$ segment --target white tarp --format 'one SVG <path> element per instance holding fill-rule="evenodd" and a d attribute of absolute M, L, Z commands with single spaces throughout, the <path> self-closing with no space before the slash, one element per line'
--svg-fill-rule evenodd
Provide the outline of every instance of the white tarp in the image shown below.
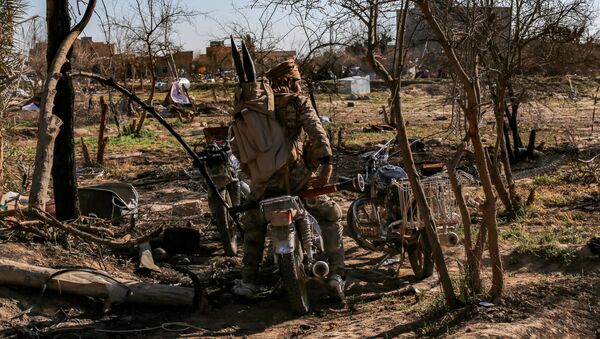
<path fill-rule="evenodd" d="M 170 94 L 169 92 L 171 102 L 177 104 L 185 105 L 189 105 L 190 101 L 186 94 L 184 88 L 183 90 L 184 83 L 183 85 L 181 81 L 176 81 L 171 84 Z"/>
<path fill-rule="evenodd" d="M 32 102 L 32 103 L 29 104 L 22 107 L 22 110 L 31 111 L 39 111 L 39 106 Z"/>
<path fill-rule="evenodd" d="M 342 94 L 351 94 L 362 95 L 370 93 L 370 81 L 369 77 L 354 76 L 352 77 L 343 78 L 338 80 L 338 92 Z"/>

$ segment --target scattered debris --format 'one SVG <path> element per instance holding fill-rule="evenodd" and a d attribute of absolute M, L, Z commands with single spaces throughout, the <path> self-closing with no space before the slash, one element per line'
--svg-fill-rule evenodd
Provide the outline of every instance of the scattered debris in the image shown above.
<path fill-rule="evenodd" d="M 78 188 L 81 215 L 94 215 L 100 218 L 111 220 L 113 224 L 118 224 L 125 221 L 124 217 L 127 216 L 135 217 L 137 210 L 139 197 L 137 192 L 134 187 L 130 184 L 118 182 L 110 182 L 97 185 Z"/>
<path fill-rule="evenodd" d="M 229 114 L 229 113 L 225 107 L 221 105 L 215 104 L 206 103 L 202 102 L 204 103 L 199 103 L 197 106 L 197 112 L 201 114 L 210 115 L 225 115 Z"/>
<path fill-rule="evenodd" d="M 95 167 L 84 167 L 79 169 L 78 169 L 76 173 L 78 177 L 85 178 L 97 178 L 101 177 L 105 174 L 105 170 L 103 168 Z"/>
<path fill-rule="evenodd" d="M 371 125 L 370 127 L 366 128 L 365 127 L 365 131 L 374 131 L 378 132 L 387 131 L 395 131 L 395 129 L 393 126 L 382 124 L 384 125 Z"/>
<path fill-rule="evenodd" d="M 422 140 L 418 139 L 409 139 L 411 150 L 414 152 L 420 152 L 424 150 L 425 148 L 425 144 Z"/>
<path fill-rule="evenodd" d="M 320 119 L 322 123 L 331 123 L 332 121 L 331 117 L 327 116 L 320 116 Z"/>
<path fill-rule="evenodd" d="M 108 160 L 124 159 L 126 158 L 139 157 L 143 155 L 143 153 L 141 152 L 130 152 L 132 153 L 119 154 L 115 154 L 107 155 L 105 158 Z"/>
<path fill-rule="evenodd" d="M 396 297 L 408 294 L 418 294 L 419 290 L 412 285 L 410 285 L 403 288 L 387 292 L 375 293 L 362 294 L 359 298 L 364 301 L 371 301 L 386 298 Z"/>
<path fill-rule="evenodd" d="M 4 194 L 1 198 L 0 203 L 5 206 L 3 209 L 5 211 L 9 210 L 13 210 L 17 208 L 24 208 L 28 206 L 29 200 L 28 196 L 24 196 L 20 193 L 11 191 Z"/>
<path fill-rule="evenodd" d="M 587 244 L 589 248 L 591 248 L 593 253 L 598 254 L 600 254 L 600 237 L 595 237 L 589 240 Z"/>
<path fill-rule="evenodd" d="M 32 103 L 26 105 L 22 107 L 22 110 L 29 111 L 39 111 L 39 106 L 35 103 L 32 102 Z"/>
<path fill-rule="evenodd" d="M 427 146 L 434 147 L 438 147 L 442 145 L 442 139 L 440 138 L 432 138 L 434 139 L 429 139 L 425 141 L 425 143 Z"/>

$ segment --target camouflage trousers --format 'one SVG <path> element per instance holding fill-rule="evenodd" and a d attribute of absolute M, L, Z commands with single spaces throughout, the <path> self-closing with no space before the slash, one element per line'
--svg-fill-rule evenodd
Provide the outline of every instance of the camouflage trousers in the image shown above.
<path fill-rule="evenodd" d="M 344 252 L 342 235 L 343 229 L 342 225 L 340 221 L 342 214 L 340 207 L 336 202 L 325 196 L 304 200 L 304 206 L 307 211 L 317 219 L 322 231 L 325 253 L 328 258 L 328 262 L 330 266 L 330 274 L 337 274 L 344 275 Z M 263 256 L 265 241 L 267 230 L 267 222 L 258 209 L 254 209 L 245 213 L 241 221 L 245 232 L 244 237 L 244 253 L 243 260 L 242 277 L 245 282 L 255 283 L 256 279 Z"/>

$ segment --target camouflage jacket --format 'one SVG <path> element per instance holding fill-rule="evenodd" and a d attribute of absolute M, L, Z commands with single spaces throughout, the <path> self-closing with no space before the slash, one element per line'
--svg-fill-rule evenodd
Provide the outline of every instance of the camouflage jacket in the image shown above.
<path fill-rule="evenodd" d="M 326 131 L 323 127 L 320 120 L 310 102 L 304 95 L 286 94 L 275 94 L 275 110 L 278 121 L 282 124 L 284 131 L 293 153 L 287 166 L 275 174 L 269 181 L 267 188 L 267 195 L 286 194 L 286 177 L 289 177 L 289 188 L 292 193 L 296 193 L 305 187 L 310 177 L 319 165 L 319 159 L 333 155 Z"/>

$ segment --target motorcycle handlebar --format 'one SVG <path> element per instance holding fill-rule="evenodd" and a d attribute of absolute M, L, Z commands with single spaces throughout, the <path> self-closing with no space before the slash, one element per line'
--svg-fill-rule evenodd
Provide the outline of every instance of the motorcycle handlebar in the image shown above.
<path fill-rule="evenodd" d="M 365 182 L 362 175 L 358 174 L 355 178 L 347 178 L 341 177 L 342 181 L 335 184 L 327 185 L 319 188 L 309 189 L 296 194 L 302 198 L 313 198 L 321 195 L 328 194 L 344 190 L 353 191 L 360 193 L 364 192 L 365 186 Z M 259 201 L 253 201 L 243 205 L 232 207 L 228 209 L 229 213 L 239 213 L 260 207 Z"/>

